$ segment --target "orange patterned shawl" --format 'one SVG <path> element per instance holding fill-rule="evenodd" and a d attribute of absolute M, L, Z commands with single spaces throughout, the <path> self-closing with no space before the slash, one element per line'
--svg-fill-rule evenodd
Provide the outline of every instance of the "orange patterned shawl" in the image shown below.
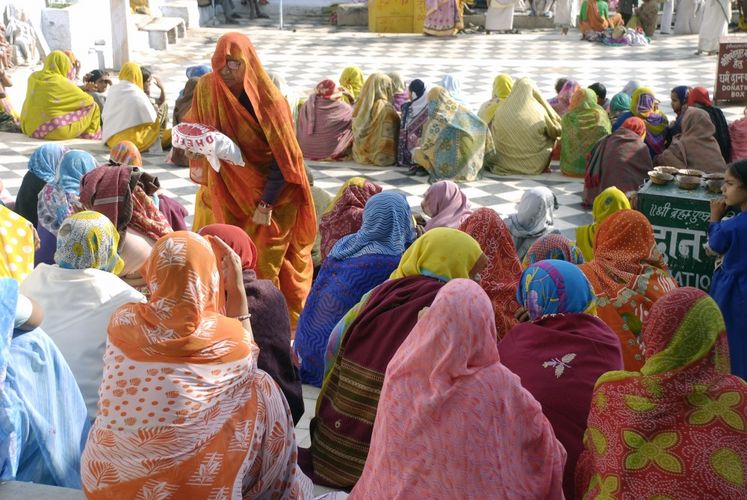
<path fill-rule="evenodd" d="M 219 39 L 212 60 L 212 72 L 202 77 L 195 88 L 192 106 L 184 121 L 212 126 L 233 140 L 241 150 L 246 167 L 238 167 L 222 161 L 219 173 L 208 167 L 205 160 L 190 161 L 192 167 L 200 167 L 208 172 L 207 189 L 200 191 L 195 214 L 196 230 L 209 223 L 224 223 L 242 227 L 256 244 L 259 251 L 257 273 L 259 278 L 272 280 L 282 291 L 288 303 L 293 326 L 297 320 L 311 286 L 313 267 L 310 253 L 316 234 L 316 218 L 309 183 L 305 173 L 302 153 L 296 138 L 290 108 L 262 66 L 250 40 L 240 33 L 227 33 Z M 261 198 L 269 169 L 273 159 L 279 166 L 286 184 L 273 206 L 272 225 L 258 227 L 251 221 L 254 211 Z M 220 76 L 228 55 L 245 63 L 244 90 L 256 114 L 256 119 L 241 105 Z"/>
<path fill-rule="evenodd" d="M 293 424 L 287 404 L 272 379 L 256 367 L 258 350 L 250 333 L 236 320 L 221 315 L 223 298 L 215 255 L 206 239 L 191 232 L 176 232 L 159 239 L 142 271 L 151 292 L 149 303 L 125 305 L 116 311 L 110 321 L 98 413 L 83 455 L 81 470 L 83 487 L 88 498 L 191 498 L 252 497 L 286 494 L 292 499 L 311 495 L 311 482 L 297 470 Z"/>
<path fill-rule="evenodd" d="M 652 226 L 643 214 L 634 210 L 626 209 L 611 215 L 601 223 L 596 235 L 594 260 L 579 266 L 592 284 L 598 299 L 598 316 L 620 337 L 625 370 L 639 370 L 643 364 L 638 339 L 644 321 L 654 303 L 667 292 L 677 287 L 677 283 L 671 276 L 654 239 Z"/>

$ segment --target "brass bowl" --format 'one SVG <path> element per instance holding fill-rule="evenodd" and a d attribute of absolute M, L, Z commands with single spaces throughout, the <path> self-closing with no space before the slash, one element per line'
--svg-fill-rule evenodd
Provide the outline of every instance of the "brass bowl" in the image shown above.
<path fill-rule="evenodd" d="M 693 169 L 681 169 L 678 171 L 678 175 L 682 176 L 691 177 L 696 177 L 701 178 L 704 174 L 704 172 L 699 170 Z"/>
<path fill-rule="evenodd" d="M 671 174 L 653 170 L 648 172 L 648 176 L 653 184 L 661 185 L 665 185 L 674 180 L 674 176 Z"/>
<path fill-rule="evenodd" d="M 673 175 L 675 175 L 679 173 L 679 169 L 675 167 L 669 166 L 658 166 L 653 168 L 655 171 Z"/>
<path fill-rule="evenodd" d="M 679 188 L 687 190 L 692 190 L 696 189 L 700 186 L 701 178 L 698 176 L 679 175 L 676 182 Z"/>
<path fill-rule="evenodd" d="M 724 178 L 713 178 L 711 179 L 706 179 L 705 183 L 708 191 L 712 193 L 722 193 L 721 188 L 724 182 Z"/>
<path fill-rule="evenodd" d="M 725 174 L 723 173 L 709 173 L 703 175 L 703 178 L 707 180 L 724 180 L 725 178 Z"/>

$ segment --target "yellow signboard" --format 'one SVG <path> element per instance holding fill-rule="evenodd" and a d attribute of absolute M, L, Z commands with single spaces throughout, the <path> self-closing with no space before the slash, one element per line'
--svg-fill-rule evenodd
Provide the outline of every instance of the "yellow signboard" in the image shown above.
<path fill-rule="evenodd" d="M 425 14 L 425 0 L 368 0 L 369 32 L 390 33 L 422 33 Z"/>

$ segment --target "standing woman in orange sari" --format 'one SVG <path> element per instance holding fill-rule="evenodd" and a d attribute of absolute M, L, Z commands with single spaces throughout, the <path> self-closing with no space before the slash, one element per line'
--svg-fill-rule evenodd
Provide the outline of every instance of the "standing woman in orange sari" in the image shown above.
<path fill-rule="evenodd" d="M 250 40 L 240 33 L 227 33 L 219 39 L 211 62 L 213 71 L 200 79 L 195 89 L 192 106 L 184 121 L 214 127 L 235 142 L 241 150 L 246 167 L 238 167 L 222 160 L 219 173 L 212 169 L 204 158 L 193 158 L 189 165 L 206 173 L 196 197 L 194 231 L 210 223 L 223 223 L 238 226 L 246 231 L 258 248 L 257 274 L 260 279 L 270 279 L 280 288 L 288 303 L 293 329 L 311 286 L 313 270 L 311 251 L 317 228 L 310 187 L 304 168 L 302 153 L 296 138 L 290 108 L 265 71 Z"/>

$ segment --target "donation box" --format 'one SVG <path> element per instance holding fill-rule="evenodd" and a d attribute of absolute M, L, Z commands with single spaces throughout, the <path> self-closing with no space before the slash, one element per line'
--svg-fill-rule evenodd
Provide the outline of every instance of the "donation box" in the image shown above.
<path fill-rule="evenodd" d="M 710 219 L 710 200 L 722 195 L 709 192 L 702 186 L 694 190 L 683 190 L 674 183 L 664 185 L 656 185 L 648 181 L 638 192 L 637 209 L 646 216 L 653 226 L 655 240 L 668 265 L 671 274 L 681 286 L 689 286 L 708 291 L 714 269 L 715 258 L 707 255 L 704 246 L 707 242 L 707 231 Z"/>
<path fill-rule="evenodd" d="M 426 11 L 425 0 L 368 0 L 369 31 L 381 33 L 422 33 Z"/>

